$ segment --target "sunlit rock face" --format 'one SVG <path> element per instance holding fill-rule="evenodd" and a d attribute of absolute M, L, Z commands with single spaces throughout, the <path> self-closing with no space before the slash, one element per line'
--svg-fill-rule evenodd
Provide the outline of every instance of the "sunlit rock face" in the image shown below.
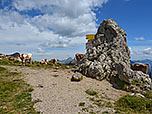
<path fill-rule="evenodd" d="M 87 76 L 101 80 L 107 77 L 116 76 L 117 76 L 122 80 L 128 83 L 131 83 L 133 79 L 137 79 L 146 81 L 149 84 L 151 84 L 151 80 L 148 75 L 143 73 L 139 71 L 135 71 L 131 70 L 130 59 L 130 52 L 128 47 L 126 38 L 127 34 L 122 28 L 120 28 L 118 24 L 112 19 L 107 19 L 109 20 L 104 20 L 100 25 L 96 34 L 94 40 L 92 40 L 92 47 L 88 49 L 87 50 L 84 58 L 79 61 L 78 64 L 78 68 L 81 73 Z"/>

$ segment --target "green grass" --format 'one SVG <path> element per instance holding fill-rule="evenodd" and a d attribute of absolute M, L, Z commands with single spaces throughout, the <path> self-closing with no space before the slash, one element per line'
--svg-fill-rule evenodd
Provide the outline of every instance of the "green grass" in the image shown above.
<path fill-rule="evenodd" d="M 85 92 L 89 95 L 94 96 L 98 94 L 98 93 L 92 90 L 86 90 Z"/>
<path fill-rule="evenodd" d="M 81 110 L 84 112 L 89 112 L 88 108 L 82 108 Z"/>
<path fill-rule="evenodd" d="M 110 102 L 106 102 L 105 105 L 105 107 L 109 107 L 109 108 L 113 107 L 112 103 Z"/>
<path fill-rule="evenodd" d="M 47 69 L 57 68 L 60 69 L 66 69 L 75 68 L 75 66 L 66 65 L 59 63 L 55 63 L 57 64 L 50 63 L 46 65 L 47 64 L 39 64 L 41 63 L 36 61 L 34 62 L 33 63 L 33 64 L 26 63 L 26 65 L 25 66 L 33 68 L 38 68 L 42 69 L 40 68 Z"/>
<path fill-rule="evenodd" d="M 85 102 L 81 102 L 80 101 L 79 106 L 85 106 Z"/>
<path fill-rule="evenodd" d="M 142 83 L 138 80 L 134 79 L 132 82 L 133 85 L 141 84 Z"/>
<path fill-rule="evenodd" d="M 5 69 L 7 68 L 0 67 L 0 72 L 7 70 Z"/>
<path fill-rule="evenodd" d="M 21 73 L 15 72 L 9 72 L 6 68 L 0 67 L 0 114 L 37 114 L 39 113 L 35 111 L 33 107 L 34 103 L 34 102 L 31 101 L 31 92 L 33 89 L 21 79 Z M 18 80 L 19 81 L 14 81 L 14 80 Z"/>
<path fill-rule="evenodd" d="M 141 85 L 145 85 L 146 83 L 143 81 L 138 80 L 134 79 L 132 82 L 132 84 L 137 86 Z"/>
<path fill-rule="evenodd" d="M 139 113 L 137 114 L 142 113 L 148 114 L 152 113 L 152 93 L 146 93 L 147 96 L 145 98 L 133 96 L 127 95 L 122 97 L 115 103 L 117 112 L 121 112 L 132 113 Z"/>
<path fill-rule="evenodd" d="M 66 65 L 59 63 L 56 64 L 50 63 L 46 65 L 47 64 L 40 64 L 40 62 L 36 61 L 32 61 L 32 64 L 26 63 L 25 65 L 26 67 L 37 68 L 41 68 L 45 69 L 56 68 L 64 69 L 75 68 L 75 66 L 67 65 Z M 22 63 L 17 61 L 11 61 L 7 59 L 0 59 L 0 65 L 4 65 L 15 66 L 22 66 Z"/>
<path fill-rule="evenodd" d="M 21 62 L 15 61 L 11 61 L 7 59 L 0 59 L 0 65 L 12 65 L 17 66 L 23 64 Z"/>
<path fill-rule="evenodd" d="M 104 112 L 101 113 L 103 114 L 109 114 L 109 112 L 108 111 L 104 111 Z"/>
<path fill-rule="evenodd" d="M 152 100 L 152 92 L 148 91 L 147 91 L 143 93 L 146 98 Z"/>
<path fill-rule="evenodd" d="M 90 112 L 88 113 L 90 114 L 95 114 L 97 113 L 92 111 Z"/>

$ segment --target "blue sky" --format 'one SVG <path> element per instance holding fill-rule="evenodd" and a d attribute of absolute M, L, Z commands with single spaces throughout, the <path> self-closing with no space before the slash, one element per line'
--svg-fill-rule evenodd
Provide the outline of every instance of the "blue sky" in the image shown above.
<path fill-rule="evenodd" d="M 54 58 L 63 59 L 69 57 L 74 57 L 75 53 L 85 53 L 85 45 L 86 41 L 85 39 L 85 35 L 91 33 L 96 33 L 97 29 L 99 25 L 104 19 L 112 18 L 128 33 L 127 39 L 128 45 L 130 49 L 131 53 L 131 59 L 135 60 L 148 59 L 152 59 L 152 21 L 152 13 L 151 15 L 152 7 L 152 0 L 0 0 L 0 35 L 1 39 L 0 44 L 0 53 L 10 54 L 15 52 L 32 53 L 35 60 L 40 60 L 45 58 L 49 59 Z"/>

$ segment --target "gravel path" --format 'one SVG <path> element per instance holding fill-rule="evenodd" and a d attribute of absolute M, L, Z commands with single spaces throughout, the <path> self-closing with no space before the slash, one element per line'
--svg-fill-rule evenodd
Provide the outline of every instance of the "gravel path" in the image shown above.
<path fill-rule="evenodd" d="M 12 70 L 21 72 L 24 74 L 25 80 L 26 82 L 34 87 L 34 91 L 32 93 L 32 99 L 37 102 L 34 106 L 36 110 L 42 112 L 42 114 L 78 114 L 78 112 L 82 112 L 81 108 L 79 105 L 80 102 L 85 102 L 86 105 L 90 104 L 88 97 L 91 97 L 84 92 L 89 89 L 93 90 L 97 92 L 101 95 L 103 96 L 111 102 L 113 102 L 122 96 L 126 94 L 124 91 L 113 88 L 111 84 L 105 80 L 101 81 L 97 81 L 97 80 L 85 77 L 84 78 L 81 82 L 71 82 L 71 78 L 73 73 L 71 69 L 52 69 L 48 70 L 40 69 L 34 69 L 26 67 L 15 66 L 4 66 Z"/>

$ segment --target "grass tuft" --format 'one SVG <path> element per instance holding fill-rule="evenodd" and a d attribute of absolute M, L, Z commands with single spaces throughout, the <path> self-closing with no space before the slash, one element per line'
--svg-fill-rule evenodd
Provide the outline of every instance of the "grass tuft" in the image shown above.
<path fill-rule="evenodd" d="M 80 101 L 79 106 L 85 106 L 85 102 L 81 102 Z"/>
<path fill-rule="evenodd" d="M 108 111 L 104 111 L 104 112 L 101 113 L 103 114 L 109 114 L 109 112 Z"/>
<path fill-rule="evenodd" d="M 94 96 L 98 94 L 98 93 L 92 90 L 86 90 L 85 92 L 89 95 Z"/>

